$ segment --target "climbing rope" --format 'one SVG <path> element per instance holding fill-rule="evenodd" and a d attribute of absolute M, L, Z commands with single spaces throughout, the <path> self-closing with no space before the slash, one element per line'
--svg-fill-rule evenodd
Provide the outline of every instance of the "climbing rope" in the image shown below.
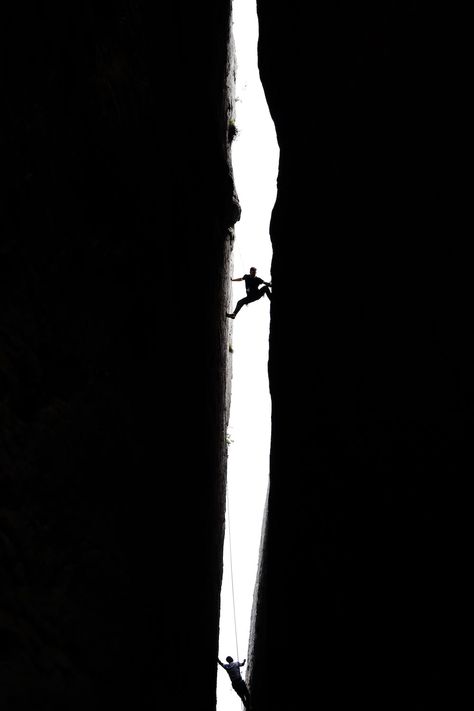
<path fill-rule="evenodd" d="M 236 647 L 237 655 L 236 660 L 239 661 L 238 641 L 237 628 L 236 612 L 235 597 L 234 587 L 233 572 L 233 558 L 232 554 L 231 531 L 230 508 L 229 501 L 229 497 L 228 486 L 227 488 L 227 527 L 229 546 L 230 569 L 231 575 L 231 580 L 232 596 L 233 606 L 234 626 Z"/>

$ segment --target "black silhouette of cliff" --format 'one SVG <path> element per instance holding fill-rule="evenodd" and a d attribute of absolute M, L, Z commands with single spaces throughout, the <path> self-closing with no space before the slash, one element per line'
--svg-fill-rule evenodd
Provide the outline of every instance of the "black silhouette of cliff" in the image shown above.
<path fill-rule="evenodd" d="M 3 9 L 0 39 L 7 61 L 2 65 L 0 291 L 0 696 L 3 710 L 90 710 L 116 707 L 214 709 L 225 486 L 225 429 L 229 390 L 227 299 L 234 223 L 240 215 L 229 163 L 229 128 L 233 115 L 233 57 L 229 43 L 230 1 L 157 3 L 147 1 L 36 3 L 25 0 Z M 439 698 L 453 573 L 450 517 L 465 476 L 472 387 L 468 283 L 463 276 L 461 156 L 449 42 L 453 37 L 447 11 L 415 3 L 327 3 L 316 6 L 259 0 L 261 76 L 281 147 L 277 200 L 270 225 L 274 251 L 269 370 L 272 399 L 271 486 L 251 657 L 251 685 L 256 711 L 316 708 L 341 709 L 360 701 L 368 708 L 433 708 Z"/>

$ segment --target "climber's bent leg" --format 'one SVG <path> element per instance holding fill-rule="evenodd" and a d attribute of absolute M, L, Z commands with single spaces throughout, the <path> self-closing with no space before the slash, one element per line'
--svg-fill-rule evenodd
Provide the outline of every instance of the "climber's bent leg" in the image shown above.
<path fill-rule="evenodd" d="M 244 704 L 245 708 L 248 709 L 250 702 L 250 696 L 245 682 L 242 678 L 238 681 L 233 683 L 232 685 L 234 689 L 241 699 Z"/>
<path fill-rule="evenodd" d="M 234 310 L 234 316 L 236 316 L 242 307 L 246 304 L 250 303 L 249 298 L 250 297 L 244 297 L 244 298 L 238 301 Z"/>

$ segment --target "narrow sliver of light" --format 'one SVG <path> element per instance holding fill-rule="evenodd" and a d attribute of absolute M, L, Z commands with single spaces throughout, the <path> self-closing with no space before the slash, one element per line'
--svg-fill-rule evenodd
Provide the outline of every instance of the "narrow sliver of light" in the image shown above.
<path fill-rule="evenodd" d="M 232 323 L 232 395 L 229 430 L 228 491 L 231 519 L 232 556 L 238 643 L 240 660 L 247 658 L 251 612 L 257 569 L 262 521 L 268 485 L 271 420 L 271 406 L 267 371 L 270 303 L 264 296 L 257 302 L 243 308 Z M 233 144 L 232 153 L 234 176 L 242 210 L 241 221 L 237 223 L 234 253 L 234 277 L 241 277 L 254 265 L 257 269 L 257 275 L 266 281 L 271 281 L 271 244 L 269 234 L 270 215 L 276 198 L 276 182 L 278 166 L 278 148 L 274 129 L 258 74 L 257 53 L 258 27 L 255 0 L 233 0 L 233 31 L 237 55 L 236 122 L 238 134 Z M 224 552 L 224 570 L 221 600 L 219 657 L 223 662 L 226 656 L 237 657 L 235 636 L 228 535 L 227 531 Z M 218 667 L 217 711 L 239 711 L 241 703 L 225 671 Z M 244 282 L 233 283 L 232 309 L 245 294 Z"/>

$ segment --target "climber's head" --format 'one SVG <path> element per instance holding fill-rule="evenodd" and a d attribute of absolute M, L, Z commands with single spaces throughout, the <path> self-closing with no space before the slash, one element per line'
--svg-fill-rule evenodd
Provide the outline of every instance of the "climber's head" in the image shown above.
<path fill-rule="evenodd" d="M 227 656 L 226 659 L 226 660 L 228 663 L 232 663 L 233 662 L 233 658 L 231 656 Z"/>
<path fill-rule="evenodd" d="M 256 270 L 257 271 L 255 267 L 251 267 L 249 271 L 250 271 L 250 274 L 253 278 L 256 274 Z"/>

